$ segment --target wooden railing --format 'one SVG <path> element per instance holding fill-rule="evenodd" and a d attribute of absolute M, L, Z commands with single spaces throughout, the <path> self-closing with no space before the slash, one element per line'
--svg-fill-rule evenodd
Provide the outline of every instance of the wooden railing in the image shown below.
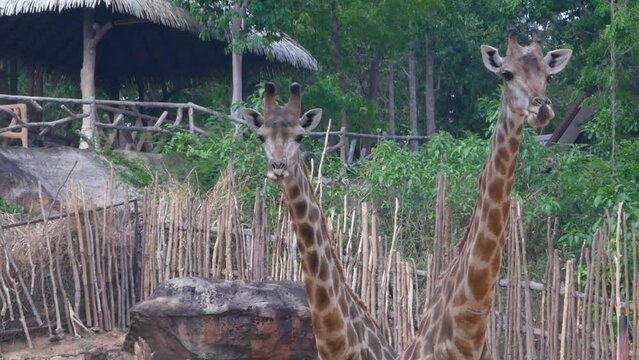
<path fill-rule="evenodd" d="M 20 117 L 9 109 L 0 111 L 7 113 L 13 118 L 12 123 L 0 129 L 0 134 L 22 130 L 39 129 L 39 134 L 43 136 L 52 129 L 67 123 L 80 122 L 91 113 L 72 112 L 71 108 L 83 105 L 91 105 L 91 112 L 97 113 L 95 126 L 104 146 L 139 151 L 152 151 L 153 136 L 159 134 L 170 135 L 181 128 L 196 134 L 208 135 L 207 131 L 196 125 L 196 114 L 218 117 L 222 121 L 227 121 L 245 126 L 244 120 L 190 102 L 186 103 L 154 102 L 61 98 L 24 96 L 0 94 L 0 100 L 32 107 L 35 111 L 44 112 L 47 107 L 55 106 L 67 116 L 51 121 L 31 122 Z M 309 136 L 318 138 L 329 137 L 339 139 L 331 141 L 332 145 L 327 152 L 341 150 L 344 159 L 352 159 L 357 142 L 364 140 L 374 141 L 389 140 L 407 142 L 411 141 L 424 142 L 429 140 L 430 136 L 390 135 L 385 133 L 369 134 L 351 132 L 343 127 L 336 131 L 310 132 Z"/>

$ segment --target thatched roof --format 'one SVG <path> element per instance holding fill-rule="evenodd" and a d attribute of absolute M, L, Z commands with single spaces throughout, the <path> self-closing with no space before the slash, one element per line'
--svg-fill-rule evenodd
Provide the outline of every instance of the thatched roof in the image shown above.
<path fill-rule="evenodd" d="M 82 64 L 82 21 L 85 8 L 95 9 L 95 22 L 103 24 L 110 21 L 114 26 L 100 41 L 97 52 L 96 76 L 105 78 L 124 77 L 165 78 L 230 73 L 231 58 L 227 51 L 228 43 L 217 39 L 204 41 L 199 38 L 200 27 L 185 10 L 175 6 L 171 0 L 0 0 L 0 58 L 18 58 L 28 63 L 37 64 L 78 74 Z M 271 65 L 271 59 L 298 68 L 317 70 L 317 62 L 307 51 L 291 39 L 285 38 L 267 47 L 253 50 L 253 54 L 247 54 L 244 64 L 247 70 L 252 71 Z"/>
<path fill-rule="evenodd" d="M 188 31 L 195 34 L 199 33 L 199 26 L 185 10 L 174 5 L 171 1 L 163 0 L 0 0 L 0 15 L 5 16 L 9 16 L 47 12 L 61 12 L 67 10 L 83 8 L 98 8 L 101 4 L 110 9 L 115 13 L 127 14 L 139 19 L 147 20 L 154 23 L 184 31 Z"/>
<path fill-rule="evenodd" d="M 267 46 L 256 47 L 249 50 L 251 52 L 258 55 L 264 55 L 279 62 L 291 65 L 297 68 L 301 68 L 313 71 L 319 71 L 319 65 L 316 59 L 307 50 L 294 40 L 285 34 L 281 39 L 277 40 Z M 261 36 L 261 34 L 256 34 L 256 36 Z"/>

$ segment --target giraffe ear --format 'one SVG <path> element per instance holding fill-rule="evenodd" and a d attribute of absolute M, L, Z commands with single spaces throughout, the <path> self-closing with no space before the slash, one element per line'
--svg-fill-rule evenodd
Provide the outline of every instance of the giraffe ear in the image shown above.
<path fill-rule="evenodd" d="M 500 73 L 500 68 L 503 62 L 503 58 L 499 54 L 498 49 L 487 45 L 481 45 L 481 49 L 482 59 L 485 66 L 488 70 L 494 73 Z"/>
<path fill-rule="evenodd" d="M 319 123 L 321 119 L 322 115 L 322 109 L 318 108 L 310 110 L 303 114 L 299 121 L 301 126 L 307 131 L 310 131 L 316 127 Z"/>
<path fill-rule="evenodd" d="M 249 127 L 256 131 L 258 129 L 263 125 L 264 121 L 263 116 L 257 111 L 249 108 L 245 108 L 243 111 L 243 117 Z"/>
<path fill-rule="evenodd" d="M 544 61 L 549 65 L 550 69 L 549 74 L 555 74 L 563 70 L 567 64 L 572 54 L 572 50 L 568 49 L 559 49 L 548 52 L 546 56 L 544 57 Z"/>

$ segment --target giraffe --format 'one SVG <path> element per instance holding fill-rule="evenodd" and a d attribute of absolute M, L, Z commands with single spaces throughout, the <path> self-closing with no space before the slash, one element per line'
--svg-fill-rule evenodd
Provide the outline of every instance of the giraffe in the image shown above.
<path fill-rule="evenodd" d="M 349 359 L 376 360 L 396 358 L 396 353 L 386 340 L 378 326 L 368 312 L 365 306 L 346 282 L 341 262 L 332 247 L 331 235 L 328 231 L 321 207 L 313 191 L 299 147 L 304 134 L 317 126 L 322 116 L 322 109 L 312 109 L 301 115 L 301 86 L 296 83 L 291 84 L 288 103 L 280 107 L 274 99 L 276 89 L 272 83 L 266 82 L 263 99 L 264 115 L 252 109 L 245 109 L 243 113 L 245 121 L 256 133 L 263 146 L 268 164 L 266 175 L 269 179 L 281 185 L 293 223 L 300 255 L 304 280 L 318 352 L 321 359 L 328 360 Z"/>
<path fill-rule="evenodd" d="M 485 45 L 481 46 L 482 61 L 487 69 L 501 77 L 504 83 L 498 121 L 496 125 L 489 154 L 481 172 L 478 183 L 479 193 L 469 224 L 458 246 L 458 254 L 441 277 L 434 293 L 437 297 L 433 299 L 422 320 L 416 338 L 402 353 L 398 359 L 491 359 L 490 350 L 485 340 L 495 284 L 498 276 L 505 239 L 505 230 L 509 215 L 514 172 L 524 118 L 534 128 L 544 127 L 555 115 L 550 101 L 546 96 L 546 86 L 554 74 L 564 69 L 572 54 L 572 50 L 562 49 L 550 51 L 543 57 L 540 37 L 534 32 L 532 42 L 527 46 L 518 45 L 516 31 L 510 31 L 506 55 L 503 59 L 496 48 Z"/>

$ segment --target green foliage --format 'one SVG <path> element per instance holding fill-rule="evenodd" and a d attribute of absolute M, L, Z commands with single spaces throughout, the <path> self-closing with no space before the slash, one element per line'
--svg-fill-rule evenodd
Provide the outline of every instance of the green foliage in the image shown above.
<path fill-rule="evenodd" d="M 186 132 L 179 132 L 165 142 L 160 145 L 160 150 L 165 156 L 167 165 L 171 173 L 180 181 L 186 181 L 196 188 L 205 191 L 212 188 L 231 161 L 237 178 L 242 182 L 238 185 L 241 193 L 249 196 L 242 201 L 250 201 L 253 197 L 254 191 L 262 186 L 266 164 L 264 158 L 263 151 L 253 133 L 244 127 L 242 127 L 243 132 L 236 139 L 233 129 L 224 130 L 220 135 L 205 137 L 196 135 Z"/>
<path fill-rule="evenodd" d="M 120 152 L 107 148 L 101 149 L 100 155 L 104 156 L 111 164 L 115 165 L 115 168 L 120 179 L 121 179 L 128 184 L 134 187 L 141 188 L 150 185 L 153 180 L 154 172 L 149 165 L 142 160 L 136 159 L 130 159 L 126 157 Z"/>
<path fill-rule="evenodd" d="M 0 213 L 17 214 L 21 214 L 26 212 L 23 206 L 19 205 L 20 204 L 9 203 L 4 199 L 0 198 Z"/>

